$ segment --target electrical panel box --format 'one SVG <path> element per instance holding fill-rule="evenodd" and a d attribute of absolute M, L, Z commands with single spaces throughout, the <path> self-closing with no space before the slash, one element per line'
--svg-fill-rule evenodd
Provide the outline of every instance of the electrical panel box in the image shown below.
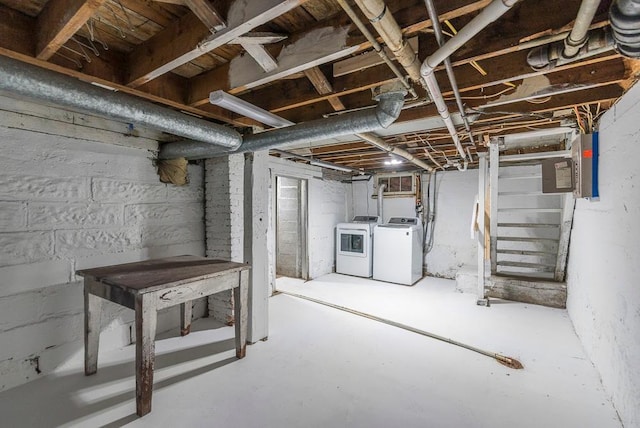
<path fill-rule="evenodd" d="M 574 191 L 574 167 L 572 159 L 566 158 L 551 158 L 542 160 L 542 193 L 555 193 L 570 192 Z"/>
<path fill-rule="evenodd" d="M 574 180 L 575 184 L 573 193 L 575 198 L 591 198 L 598 197 L 597 184 L 597 167 L 598 145 L 597 133 L 592 134 L 580 134 L 573 140 L 571 149 L 574 166 Z"/>

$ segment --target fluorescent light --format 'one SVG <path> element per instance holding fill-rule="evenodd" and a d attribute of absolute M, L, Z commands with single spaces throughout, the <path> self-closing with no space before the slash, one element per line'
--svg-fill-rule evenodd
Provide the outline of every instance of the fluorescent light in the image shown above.
<path fill-rule="evenodd" d="M 294 123 L 283 118 L 268 111 L 227 93 L 221 90 L 210 92 L 209 101 L 211 104 L 216 105 L 236 113 L 250 118 L 267 125 L 278 128 L 294 125 Z"/>
<path fill-rule="evenodd" d="M 403 162 L 397 159 L 392 159 L 384 162 L 385 165 L 395 165 L 402 164 Z"/>
<path fill-rule="evenodd" d="M 312 165 L 330 169 L 332 169 L 345 172 L 357 172 L 352 168 L 343 166 L 319 160 L 311 160 L 309 163 Z"/>

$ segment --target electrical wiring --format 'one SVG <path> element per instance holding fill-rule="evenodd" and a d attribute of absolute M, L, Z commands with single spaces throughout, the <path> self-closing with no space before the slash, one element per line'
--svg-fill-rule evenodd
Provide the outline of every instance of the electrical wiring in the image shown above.
<path fill-rule="evenodd" d="M 549 96 L 542 98 L 538 99 L 536 98 L 524 100 L 532 104 L 542 104 L 548 102 L 551 98 L 551 96 Z"/>
<path fill-rule="evenodd" d="M 548 119 L 552 116 L 545 116 L 539 113 L 524 112 L 502 111 L 496 111 L 486 112 L 478 109 L 472 108 L 467 109 L 474 113 L 482 115 L 495 115 L 499 114 L 506 115 L 516 115 L 526 117 L 537 117 L 543 119 Z"/>
<path fill-rule="evenodd" d="M 479 96 L 467 96 L 461 97 L 462 99 L 467 100 L 479 100 L 477 99 L 483 100 L 495 98 L 500 96 L 516 88 L 515 87 L 515 86 L 511 87 L 510 85 L 509 87 L 500 91 L 496 93 L 487 95 Z M 449 101 L 452 98 L 448 98 Z"/>
<path fill-rule="evenodd" d="M 585 129 L 582 123 L 582 119 L 579 111 L 577 106 L 574 106 L 573 109 L 576 116 L 577 123 L 582 134 L 586 134 Z"/>

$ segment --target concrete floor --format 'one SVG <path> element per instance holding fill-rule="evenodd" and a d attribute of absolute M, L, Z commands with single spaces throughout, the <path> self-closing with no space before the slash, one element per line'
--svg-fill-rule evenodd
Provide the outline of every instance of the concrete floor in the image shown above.
<path fill-rule="evenodd" d="M 141 419 L 135 416 L 133 363 L 134 347 L 101 354 L 97 376 L 84 377 L 80 365 L 0 394 L 0 426 L 23 427 L 71 426 L 228 427 L 493 427 L 621 427 L 617 415 L 601 385 L 597 373 L 585 355 L 565 311 L 509 302 L 497 302 L 489 308 L 476 307 L 474 295 L 455 292 L 454 281 L 426 278 L 412 288 L 333 274 L 308 282 L 279 278 L 277 289 L 294 292 L 363 311 L 517 358 L 525 365 L 523 370 L 512 370 L 497 363 L 494 359 L 378 322 L 282 294 L 270 299 L 270 338 L 249 347 L 246 359 L 234 359 L 232 327 L 211 329 L 211 320 L 200 320 L 192 334 L 184 338 L 172 336 L 158 340 L 153 412 Z"/>

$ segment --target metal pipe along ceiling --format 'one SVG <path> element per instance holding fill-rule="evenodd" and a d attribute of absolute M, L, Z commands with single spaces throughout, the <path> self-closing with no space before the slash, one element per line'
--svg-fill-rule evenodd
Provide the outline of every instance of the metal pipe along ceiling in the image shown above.
<path fill-rule="evenodd" d="M 180 142 L 163 144 L 158 158 L 167 159 L 183 157 L 189 159 L 200 159 L 218 156 L 230 152 L 238 153 L 268 149 L 290 144 L 301 144 L 313 142 L 324 139 L 372 131 L 387 127 L 396 120 L 401 111 L 406 93 L 404 89 L 384 93 L 379 96 L 379 102 L 375 109 L 350 113 L 326 119 L 320 119 L 256 134 L 245 136 L 241 145 L 235 150 L 230 150 L 208 144 L 193 142 Z"/>
<path fill-rule="evenodd" d="M 71 77 L 61 75 L 52 71 L 6 57 L 0 55 L 0 89 L 29 98 L 70 108 L 78 111 L 148 127 L 187 138 L 232 149 L 239 147 L 242 141 L 241 135 L 232 129 L 174 111 L 125 94 L 104 89 Z"/>

